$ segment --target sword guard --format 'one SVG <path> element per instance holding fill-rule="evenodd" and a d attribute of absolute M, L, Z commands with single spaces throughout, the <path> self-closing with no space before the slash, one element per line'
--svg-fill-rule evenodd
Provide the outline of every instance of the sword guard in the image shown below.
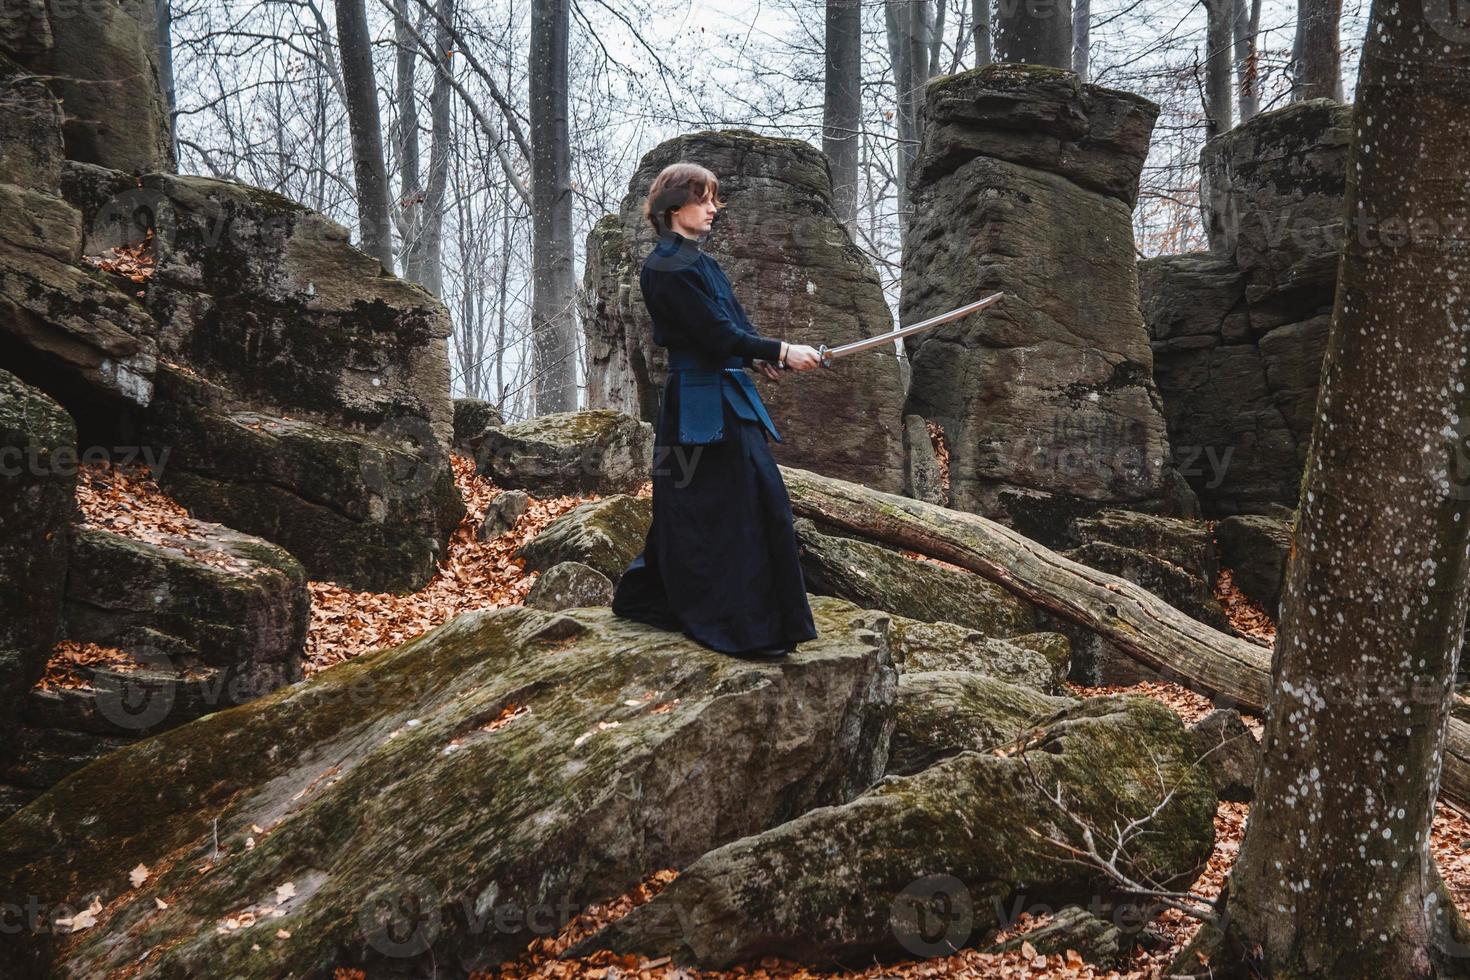
<path fill-rule="evenodd" d="M 821 358 L 821 365 L 825 368 L 832 368 L 832 361 L 829 355 L 829 348 L 824 344 L 819 344 L 818 348 L 818 352 Z"/>

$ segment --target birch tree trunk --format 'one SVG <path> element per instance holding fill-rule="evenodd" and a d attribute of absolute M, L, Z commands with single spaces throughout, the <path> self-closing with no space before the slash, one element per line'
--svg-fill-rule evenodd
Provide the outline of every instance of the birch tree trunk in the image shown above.
<path fill-rule="evenodd" d="M 831 163 L 834 203 L 840 220 L 853 234 L 857 211 L 858 161 L 861 121 L 861 9 L 859 0 L 826 0 L 825 40 L 826 62 L 823 139 L 823 149 Z"/>
<path fill-rule="evenodd" d="M 577 408 L 574 304 L 575 286 L 573 262 L 571 173 L 567 83 L 570 0 L 533 0 L 529 68 L 530 122 L 532 154 L 533 299 L 531 320 L 536 414 L 571 411 Z"/>
<path fill-rule="evenodd" d="M 1462 170 L 1470 154 L 1470 33 L 1434 23 L 1435 0 L 1374 0 L 1359 77 L 1346 189 L 1348 224 L 1309 458 L 1283 596 L 1255 797 L 1237 862 L 1222 899 L 1225 930 L 1204 932 L 1176 963 L 1196 974 L 1331 978 L 1463 976 L 1470 965 L 1470 937 L 1441 880 L 1428 846 L 1467 602 L 1470 546 L 1470 394 L 1465 386 L 1470 345 L 1470 256 L 1463 246 L 1470 191 Z M 1207 968 L 1192 955 L 1214 944 Z"/>
<path fill-rule="evenodd" d="M 995 35 L 995 56 L 998 61 L 1029 63 L 1070 69 L 1072 65 L 1072 10 L 1070 0 L 1000 0 Z"/>
<path fill-rule="evenodd" d="M 352 143 L 361 246 L 363 251 L 379 259 L 386 271 L 393 271 L 392 232 L 390 221 L 389 190 L 383 151 L 379 109 L 364 0 L 334 0 L 345 98 Z"/>
<path fill-rule="evenodd" d="M 1316 98 L 1331 98 L 1343 102 L 1343 85 L 1341 75 L 1339 26 L 1342 0 L 1298 0 L 1298 18 L 1293 51 L 1293 77 L 1292 102 Z M 1448 0 L 1431 0 L 1443 4 Z"/>

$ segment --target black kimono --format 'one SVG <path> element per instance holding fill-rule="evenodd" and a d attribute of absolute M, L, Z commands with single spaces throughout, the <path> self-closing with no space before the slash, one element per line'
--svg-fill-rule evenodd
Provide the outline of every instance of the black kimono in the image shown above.
<path fill-rule="evenodd" d="M 655 437 L 652 520 L 643 551 L 626 567 L 611 603 L 617 615 L 684 633 L 709 648 L 726 653 L 778 652 L 817 636 L 800 567 L 789 497 L 767 442 L 781 439 L 745 369 L 756 358 L 778 361 L 781 341 L 758 336 L 717 263 L 692 240 L 669 230 L 648 255 L 640 272 L 640 286 L 651 317 L 654 342 L 669 349 L 669 374 L 662 391 Z"/>

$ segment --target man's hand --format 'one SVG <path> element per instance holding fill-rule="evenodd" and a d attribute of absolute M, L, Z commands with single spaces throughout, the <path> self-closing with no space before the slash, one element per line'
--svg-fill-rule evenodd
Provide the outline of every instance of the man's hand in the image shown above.
<path fill-rule="evenodd" d="M 760 359 L 756 359 L 752 361 L 752 366 L 759 370 L 763 375 L 772 380 L 779 380 L 784 372 L 778 365 L 771 362 Z"/>

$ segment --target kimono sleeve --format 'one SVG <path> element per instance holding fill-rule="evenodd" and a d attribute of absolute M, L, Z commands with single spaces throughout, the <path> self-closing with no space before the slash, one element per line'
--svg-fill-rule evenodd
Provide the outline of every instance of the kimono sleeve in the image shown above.
<path fill-rule="evenodd" d="M 780 357 L 781 340 L 748 333 L 735 323 L 712 295 L 698 270 L 692 266 L 682 267 L 658 273 L 656 291 L 668 313 L 687 334 L 693 343 L 721 357 L 736 356 L 776 360 Z"/>

